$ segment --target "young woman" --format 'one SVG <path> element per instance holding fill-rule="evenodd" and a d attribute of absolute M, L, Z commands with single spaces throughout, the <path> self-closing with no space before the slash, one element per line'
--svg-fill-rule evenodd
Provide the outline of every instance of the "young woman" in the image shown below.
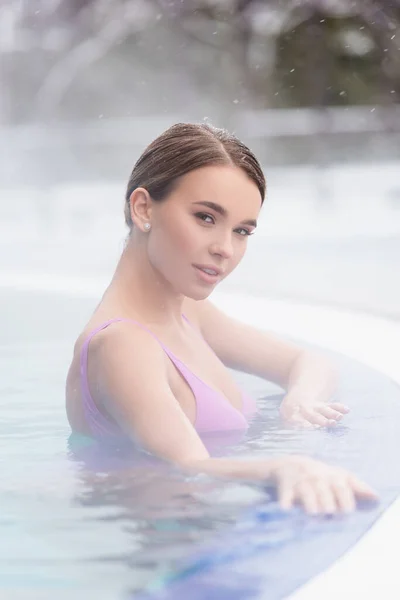
<path fill-rule="evenodd" d="M 210 432 L 246 429 L 248 420 L 256 411 L 255 401 L 238 388 L 226 366 L 255 374 L 280 384 L 287 392 L 280 409 L 283 417 L 299 424 L 324 426 L 340 420 L 348 409 L 339 403 L 328 403 L 333 387 L 332 371 L 323 358 L 230 318 L 210 303 L 207 298 L 218 283 L 230 274 L 244 256 L 249 236 L 254 233 L 265 193 L 265 180 L 259 163 L 247 147 L 228 132 L 203 124 L 177 124 L 170 128 L 148 146 L 133 168 L 126 195 L 125 214 L 129 237 L 111 282 L 90 320 L 76 343 L 74 357 L 67 377 L 66 396 L 68 417 L 73 430 L 96 437 L 127 436 L 150 452 L 187 470 L 246 480 L 267 480 L 276 483 L 281 506 L 288 509 L 297 501 L 310 513 L 348 511 L 354 509 L 357 498 L 376 498 L 371 489 L 348 472 L 305 457 L 289 456 L 273 459 L 236 460 L 210 457 L 200 436 Z"/>

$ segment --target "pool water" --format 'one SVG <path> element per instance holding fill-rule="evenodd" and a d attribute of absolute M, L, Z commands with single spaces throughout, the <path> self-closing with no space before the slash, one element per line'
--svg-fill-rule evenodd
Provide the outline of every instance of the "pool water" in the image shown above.
<path fill-rule="evenodd" d="M 341 374 L 339 398 L 353 409 L 342 424 L 330 430 L 299 431 L 283 425 L 278 417 L 280 389 L 257 378 L 236 374 L 245 389 L 259 399 L 260 413 L 243 439 L 216 436 L 205 440 L 215 455 L 266 456 L 299 451 L 350 468 L 379 490 L 382 501 L 378 507 L 365 507 L 351 516 L 332 519 L 306 517 L 299 509 L 285 516 L 278 510 L 273 492 L 261 485 L 220 482 L 204 476 L 185 477 L 175 469 L 126 447 L 102 449 L 86 438 L 71 436 L 64 410 L 64 383 L 76 335 L 93 308 L 93 302 L 58 294 L 10 291 L 2 290 L 0 301 L 2 324 L 0 332 L 0 453 L 2 464 L 0 534 L 0 598 L 107 598 L 188 598 L 202 600 L 214 598 L 283 598 L 338 557 L 364 533 L 399 492 L 396 460 L 400 449 L 400 388 L 387 378 L 354 361 L 335 355 Z"/>

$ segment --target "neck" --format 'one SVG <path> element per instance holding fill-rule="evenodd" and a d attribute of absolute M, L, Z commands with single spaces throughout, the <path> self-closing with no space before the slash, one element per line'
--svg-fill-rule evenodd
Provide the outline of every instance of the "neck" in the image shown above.
<path fill-rule="evenodd" d="M 181 322 L 184 296 L 171 289 L 169 284 L 154 267 L 149 260 L 145 241 L 134 235 L 131 235 L 118 263 L 114 276 L 104 298 L 118 305 L 119 310 L 128 316 L 140 314 L 147 320 L 164 324 L 176 322 Z"/>

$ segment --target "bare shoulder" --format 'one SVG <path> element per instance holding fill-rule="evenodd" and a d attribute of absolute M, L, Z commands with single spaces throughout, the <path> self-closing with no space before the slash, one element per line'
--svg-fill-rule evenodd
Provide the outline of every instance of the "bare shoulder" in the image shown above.
<path fill-rule="evenodd" d="M 134 377 L 135 365 L 138 373 L 144 375 L 156 367 L 159 377 L 163 376 L 166 361 L 161 346 L 151 334 L 133 323 L 127 322 L 115 322 L 99 331 L 91 338 L 87 360 L 87 372 L 91 383 L 98 384 L 101 379 L 109 378 L 111 374 L 117 378 L 126 373 Z M 90 332 L 96 329 L 96 324 L 92 322 L 88 324 L 77 339 L 74 347 L 73 358 L 68 371 L 66 383 L 66 393 L 67 403 L 73 402 L 80 388 L 80 369 L 83 346 L 90 336 Z M 100 385 L 94 385 L 94 389 L 98 389 Z"/>
<path fill-rule="evenodd" d="M 101 331 L 92 339 L 90 352 L 93 362 L 102 369 L 108 369 L 108 367 L 113 370 L 119 366 L 122 369 L 128 365 L 131 370 L 135 370 L 135 365 L 139 367 L 139 371 L 144 367 L 148 369 L 155 365 L 159 368 L 166 364 L 163 350 L 159 343 L 152 334 L 139 326 L 132 322 L 124 321 L 114 323 Z"/>
<path fill-rule="evenodd" d="M 83 433 L 90 433 L 83 408 L 82 365 L 85 360 L 87 382 L 93 399 L 99 409 L 107 404 L 108 399 L 112 397 L 126 397 L 127 391 L 131 390 L 130 397 L 141 388 L 141 381 L 150 377 L 151 373 L 157 373 L 157 380 L 165 383 L 165 360 L 160 346 L 150 334 L 134 324 L 125 322 L 116 322 L 96 332 L 96 322 L 92 320 L 85 328 L 76 341 L 72 360 L 66 377 L 65 394 L 67 416 L 73 430 Z M 82 352 L 86 341 L 90 340 L 88 354 L 83 356 Z M 93 330 L 97 333 L 90 337 Z"/>
<path fill-rule="evenodd" d="M 87 379 L 90 389 L 92 398 L 99 408 L 103 407 L 115 418 L 120 421 L 116 413 L 120 411 L 125 412 L 128 406 L 131 410 L 136 405 L 141 405 L 140 398 L 148 398 L 151 393 L 161 393 L 169 387 L 167 365 L 162 347 L 152 335 L 133 323 L 125 322 L 117 322 L 100 331 L 91 339 L 87 361 Z M 71 392 L 80 378 L 79 369 L 79 358 L 80 351 L 78 347 L 67 381 L 67 404 L 70 408 L 70 413 L 78 412 L 76 406 L 83 404 Z"/>

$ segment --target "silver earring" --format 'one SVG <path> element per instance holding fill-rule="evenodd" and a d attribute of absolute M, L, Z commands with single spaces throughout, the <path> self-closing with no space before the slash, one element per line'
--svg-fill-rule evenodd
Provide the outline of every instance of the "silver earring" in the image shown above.
<path fill-rule="evenodd" d="M 151 224 L 147 222 L 144 224 L 144 228 L 147 232 L 148 231 L 150 230 Z"/>

